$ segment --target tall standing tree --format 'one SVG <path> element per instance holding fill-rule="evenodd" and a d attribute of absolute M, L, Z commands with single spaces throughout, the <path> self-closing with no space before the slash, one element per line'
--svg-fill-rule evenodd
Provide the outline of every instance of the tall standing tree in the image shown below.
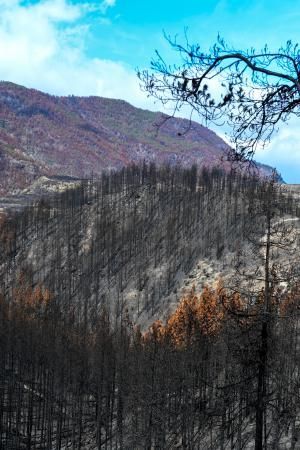
<path fill-rule="evenodd" d="M 289 291 L 292 286 L 296 286 L 299 275 L 299 259 L 297 249 L 297 241 L 299 237 L 299 229 L 291 223 L 291 219 L 283 215 L 280 209 L 285 199 L 284 195 L 276 183 L 274 177 L 261 184 L 261 190 L 255 201 L 249 200 L 250 221 L 246 226 L 247 245 L 242 256 L 237 256 L 236 272 L 230 281 L 232 291 L 241 293 L 248 306 L 248 311 L 242 311 L 241 315 L 232 312 L 238 319 L 245 318 L 248 322 L 248 336 L 242 348 L 241 358 L 248 366 L 247 378 L 252 381 L 250 390 L 255 413 L 255 450 L 262 450 L 267 448 L 269 439 L 273 434 L 273 442 L 279 442 L 279 437 L 282 432 L 280 425 L 280 420 L 286 424 L 291 413 L 288 407 L 281 402 L 281 387 L 273 381 L 282 376 L 281 384 L 287 383 L 290 390 L 293 385 L 292 363 L 289 368 L 290 374 L 286 377 L 280 363 L 282 356 L 282 350 L 283 341 L 287 338 L 279 332 L 284 322 L 287 331 L 296 318 L 296 307 L 293 318 L 289 317 L 284 313 L 286 298 L 292 295 Z M 244 359 L 248 351 L 250 359 Z M 292 349 L 285 352 L 291 355 Z M 275 427 L 271 420 L 277 421 Z M 244 263 L 250 260 L 250 266 Z M 296 338 L 292 335 L 291 342 Z M 242 339 L 239 335 L 239 344 Z"/>

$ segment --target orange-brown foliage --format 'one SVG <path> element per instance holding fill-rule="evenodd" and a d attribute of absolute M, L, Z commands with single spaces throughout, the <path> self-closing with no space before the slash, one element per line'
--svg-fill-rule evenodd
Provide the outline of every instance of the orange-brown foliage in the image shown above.
<path fill-rule="evenodd" d="M 194 342 L 202 336 L 214 337 L 220 333 L 226 321 L 233 319 L 239 327 L 247 327 L 252 325 L 260 314 L 264 305 L 265 295 L 263 288 L 256 298 L 255 304 L 251 305 L 244 301 L 238 292 L 230 293 L 224 289 L 221 281 L 215 289 L 206 286 L 199 295 L 196 292 L 194 287 L 189 294 L 183 297 L 175 311 L 169 318 L 165 326 L 161 321 L 157 321 L 152 324 L 147 333 L 144 334 L 144 340 L 150 340 L 154 339 L 160 342 L 164 339 L 172 342 L 178 348 L 185 347 Z M 296 285 L 291 292 L 283 295 L 282 291 L 272 292 L 271 301 L 272 311 L 276 314 L 283 315 L 300 308 L 300 285 Z"/>
<path fill-rule="evenodd" d="M 283 295 L 283 297 L 281 300 L 279 307 L 279 312 L 281 316 L 286 316 L 284 315 L 290 314 L 296 311 L 299 311 L 300 307 L 300 284 L 296 284 L 291 291 Z"/>
<path fill-rule="evenodd" d="M 50 292 L 47 288 L 43 287 L 41 283 L 37 284 L 34 288 L 29 284 L 23 272 L 18 276 L 18 285 L 13 290 L 14 309 L 14 313 L 22 313 L 26 315 L 26 318 L 31 319 L 36 317 L 42 313 L 46 310 L 52 298 L 52 296 Z"/>
<path fill-rule="evenodd" d="M 147 332 L 144 334 L 143 338 L 144 342 L 154 341 L 158 342 L 162 342 L 164 338 L 166 335 L 166 329 L 162 322 L 160 320 L 156 320 L 149 328 Z"/>
<path fill-rule="evenodd" d="M 155 321 L 143 338 L 147 339 L 154 338 L 160 340 L 167 338 L 173 342 L 178 347 L 183 347 L 195 341 L 201 336 L 208 336 L 212 337 L 218 335 L 221 330 L 228 313 L 233 311 L 238 312 L 243 309 L 243 302 L 238 294 L 229 295 L 225 291 L 220 281 L 218 285 L 215 289 L 206 286 L 203 290 L 201 294 L 197 294 L 194 287 L 180 302 L 176 310 L 169 318 L 165 326 L 161 321 Z"/>

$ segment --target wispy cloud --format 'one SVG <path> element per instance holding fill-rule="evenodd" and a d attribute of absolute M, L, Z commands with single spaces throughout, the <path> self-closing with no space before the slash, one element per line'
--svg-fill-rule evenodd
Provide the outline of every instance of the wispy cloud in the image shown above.
<path fill-rule="evenodd" d="M 102 13 L 107 13 L 105 12 L 109 9 L 108 8 L 114 7 L 116 3 L 116 0 L 103 0 L 101 4 L 100 5 L 100 9 Z"/>

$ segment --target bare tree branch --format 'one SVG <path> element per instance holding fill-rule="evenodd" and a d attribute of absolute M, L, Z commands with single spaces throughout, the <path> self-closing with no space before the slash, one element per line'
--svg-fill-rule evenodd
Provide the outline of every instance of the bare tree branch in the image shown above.
<path fill-rule="evenodd" d="M 276 52 L 269 50 L 267 46 L 257 53 L 253 48 L 243 51 L 234 49 L 228 46 L 222 38 L 218 37 L 217 42 L 207 53 L 202 51 L 199 45 L 191 45 L 186 37 L 185 45 L 179 44 L 176 39 L 166 38 L 173 49 L 180 55 L 181 65 L 168 65 L 160 54 L 156 51 L 156 57 L 151 63 L 151 69 L 138 72 L 142 87 L 149 95 L 159 100 L 164 104 L 173 102 L 177 111 L 185 105 L 189 105 L 206 123 L 227 124 L 231 130 L 230 137 L 236 160 L 251 159 L 259 146 L 264 146 L 270 139 L 280 122 L 285 122 L 293 115 L 300 116 L 300 52 L 298 44 L 294 45 L 289 41 Z M 219 80 L 219 88 L 212 86 L 212 80 Z"/>

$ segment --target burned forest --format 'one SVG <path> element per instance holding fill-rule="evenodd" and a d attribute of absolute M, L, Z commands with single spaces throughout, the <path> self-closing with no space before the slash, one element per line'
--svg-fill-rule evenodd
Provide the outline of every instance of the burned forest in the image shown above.
<path fill-rule="evenodd" d="M 0 448 L 4 450 L 23 449 L 200 449 L 278 449 L 288 448 L 296 450 L 300 446 L 299 269 L 298 251 L 299 246 L 298 225 L 300 209 L 298 196 L 276 182 L 234 172 L 224 172 L 219 169 L 201 169 L 141 164 L 106 173 L 58 193 L 49 194 L 17 211 L 4 210 L 0 217 Z M 206 260 L 218 265 L 219 275 L 215 280 L 197 284 L 191 273 Z"/>

